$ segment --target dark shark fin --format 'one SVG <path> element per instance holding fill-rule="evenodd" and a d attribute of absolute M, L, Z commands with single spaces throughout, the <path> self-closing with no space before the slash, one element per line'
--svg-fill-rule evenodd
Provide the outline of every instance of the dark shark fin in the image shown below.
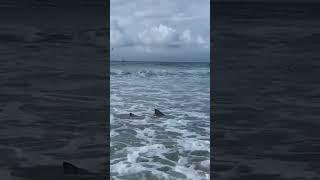
<path fill-rule="evenodd" d="M 82 170 L 84 169 L 81 169 L 72 164 L 67 162 L 63 162 L 63 168 L 64 174 L 79 174 L 84 171 Z"/>
<path fill-rule="evenodd" d="M 164 116 L 164 114 L 157 109 L 155 109 L 155 111 L 154 115 L 158 117 Z"/>

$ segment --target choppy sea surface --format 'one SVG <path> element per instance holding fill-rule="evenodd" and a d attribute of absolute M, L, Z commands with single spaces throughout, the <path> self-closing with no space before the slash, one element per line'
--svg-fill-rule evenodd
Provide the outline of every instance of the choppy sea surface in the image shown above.
<path fill-rule="evenodd" d="M 109 120 L 106 116 L 106 104 L 108 84 L 106 80 L 107 48 L 107 38 L 108 30 L 106 26 L 105 9 L 107 2 L 97 1 L 84 4 L 80 1 L 30 1 L 26 2 L 13 0 L 9 1 L 3 0 L 0 4 L 0 58 L 0 180 L 14 180 L 18 179 L 31 180 L 55 180 L 70 179 L 63 171 L 63 161 L 69 162 L 92 173 L 98 174 L 100 180 L 103 173 L 108 175 L 106 158 L 108 154 L 106 147 L 109 143 L 106 134 Z M 84 178 L 82 174 L 71 178 Z"/>
<path fill-rule="evenodd" d="M 251 179 L 284 180 L 320 179 L 320 135 L 319 131 L 320 127 L 319 119 L 320 113 L 320 81 L 319 77 L 320 67 L 320 53 L 319 49 L 320 39 L 320 3 L 300 3 L 252 3 L 238 2 L 212 4 L 214 14 L 213 18 L 215 35 L 215 51 L 214 56 L 215 64 L 214 115 L 215 120 L 214 129 L 214 154 L 213 179 L 226 180 L 247 180 Z"/>
<path fill-rule="evenodd" d="M 209 115 L 210 111 L 210 68 L 209 63 L 181 63 L 139 62 L 112 62 L 110 68 L 111 73 L 110 82 L 111 89 L 110 100 L 110 134 L 111 138 L 110 151 L 111 179 L 209 179 L 210 163 L 210 119 Z M 160 118 L 153 117 L 154 109 L 158 109 L 166 115 Z M 130 112 L 138 116 L 136 117 L 128 117 Z"/>

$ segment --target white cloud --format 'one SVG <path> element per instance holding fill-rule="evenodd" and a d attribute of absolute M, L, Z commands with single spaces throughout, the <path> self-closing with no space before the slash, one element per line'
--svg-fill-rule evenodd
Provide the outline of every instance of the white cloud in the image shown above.
<path fill-rule="evenodd" d="M 143 45 L 150 46 L 175 46 L 179 45 L 180 41 L 178 32 L 174 29 L 170 27 L 160 24 L 159 26 L 155 26 L 145 30 L 139 33 L 138 38 L 139 36 L 139 40 Z"/>
<path fill-rule="evenodd" d="M 181 32 L 171 27 L 161 24 L 159 26 L 155 26 L 145 30 L 140 33 L 139 32 L 139 36 L 140 44 L 147 46 L 156 47 L 181 47 L 191 45 L 195 46 L 200 45 L 204 45 L 207 43 L 201 35 L 197 35 L 196 37 L 193 37 L 191 31 L 188 29 Z"/>
<path fill-rule="evenodd" d="M 191 42 L 192 38 L 191 35 L 191 31 L 190 30 L 187 30 L 183 31 L 181 38 L 182 39 L 186 42 Z"/>
<path fill-rule="evenodd" d="M 121 28 L 116 20 L 112 20 L 110 26 L 110 39 L 111 47 L 115 47 L 128 46 L 132 45 L 133 41 L 132 43 L 129 37 L 128 34 L 126 34 L 124 30 Z"/>
<path fill-rule="evenodd" d="M 210 22 L 209 24 L 210 13 L 209 9 L 210 5 L 210 0 L 188 0 L 188 3 L 184 0 L 137 0 L 133 1 L 121 0 L 111 0 L 110 14 L 111 22 L 117 22 L 110 26 L 111 35 L 110 39 L 112 47 L 118 47 L 118 53 L 120 48 L 122 49 L 121 53 L 129 55 L 129 53 L 149 52 L 150 54 L 154 53 L 155 56 L 161 53 L 170 51 L 172 54 L 181 55 L 182 51 L 189 55 L 207 52 L 204 48 L 209 47 L 209 39 Z M 209 56 L 209 52 L 205 56 Z"/>
<path fill-rule="evenodd" d="M 181 31 L 178 30 L 166 25 L 160 24 L 157 26 L 153 26 L 145 29 L 135 34 L 129 35 L 125 33 L 122 27 L 120 27 L 117 21 L 112 21 L 111 26 L 110 36 L 111 40 L 111 46 L 114 47 L 131 46 L 135 46 L 144 47 L 141 49 L 148 49 L 149 53 L 153 48 L 161 48 L 176 47 L 174 48 L 181 47 L 191 45 L 203 45 L 207 43 L 201 35 L 193 36 L 191 31 L 189 29 Z"/>
<path fill-rule="evenodd" d="M 196 41 L 197 43 L 201 44 L 205 44 L 205 40 L 200 36 L 198 34 Z"/>

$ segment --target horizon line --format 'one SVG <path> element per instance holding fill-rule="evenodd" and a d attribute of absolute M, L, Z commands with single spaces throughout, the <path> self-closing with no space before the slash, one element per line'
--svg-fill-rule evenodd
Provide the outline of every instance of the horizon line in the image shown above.
<path fill-rule="evenodd" d="M 118 60 L 110 60 L 110 62 L 158 62 L 173 63 L 179 62 L 183 63 L 181 62 L 190 63 L 210 63 L 210 58 L 209 60 L 201 61 L 176 61 L 160 60 L 154 60 L 150 61 L 149 59 L 149 61 L 141 60 L 124 60 L 126 61 Z"/>

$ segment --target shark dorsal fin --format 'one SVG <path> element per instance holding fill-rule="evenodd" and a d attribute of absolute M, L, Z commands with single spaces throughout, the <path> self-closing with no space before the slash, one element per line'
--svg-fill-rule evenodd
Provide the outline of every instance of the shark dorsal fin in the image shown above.
<path fill-rule="evenodd" d="M 81 169 L 72 164 L 67 162 L 63 162 L 63 168 L 64 174 L 79 174 L 81 170 Z"/>
<path fill-rule="evenodd" d="M 160 117 L 165 115 L 160 111 L 157 109 L 155 109 L 155 116 Z"/>

